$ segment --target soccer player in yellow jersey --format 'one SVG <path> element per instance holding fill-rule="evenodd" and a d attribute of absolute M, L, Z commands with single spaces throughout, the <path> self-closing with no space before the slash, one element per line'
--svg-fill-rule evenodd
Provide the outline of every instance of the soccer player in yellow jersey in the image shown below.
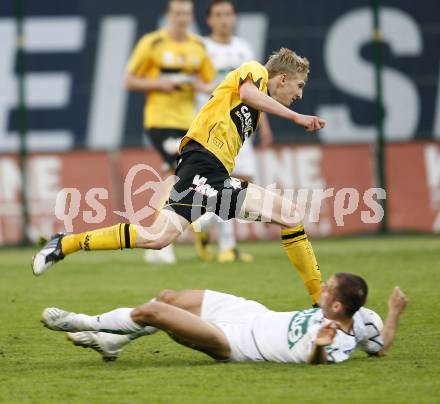
<path fill-rule="evenodd" d="M 203 38 L 208 53 L 217 71 L 216 83 L 223 81 L 227 74 L 244 63 L 255 59 L 252 49 L 245 40 L 234 35 L 237 17 L 234 3 L 230 0 L 211 0 L 207 9 L 207 17 L 206 21 L 211 30 L 210 35 Z M 210 246 L 210 230 L 216 224 L 218 245 L 218 262 L 225 263 L 236 261 L 252 262 L 253 258 L 250 254 L 243 252 L 238 248 L 235 235 L 233 220 L 225 221 L 221 220 L 213 213 L 207 213 L 195 224 L 200 227 L 201 232 L 194 232 L 196 250 L 200 259 L 208 262 L 212 257 Z M 235 166 L 231 176 L 233 176 L 252 183 L 257 173 L 257 160 L 252 137 L 244 142 L 235 160 Z M 274 139 L 267 115 L 263 113 L 260 118 L 259 133 L 262 147 L 269 146 Z M 197 94 L 199 110 L 209 99 L 209 94 Z"/>
<path fill-rule="evenodd" d="M 146 98 L 144 113 L 144 125 L 146 133 L 154 147 L 160 154 L 164 161 L 162 173 L 165 178 L 174 172 L 179 144 L 195 116 L 195 92 L 211 92 L 212 88 L 209 84 L 215 78 L 216 72 L 206 51 L 202 38 L 187 31 L 193 19 L 193 5 L 191 0 L 172 0 L 168 2 L 167 17 L 168 27 L 151 33 L 142 37 L 136 45 L 128 63 L 125 81 L 126 86 L 129 90 L 145 92 Z M 145 258 L 149 262 L 171 262 L 176 261 L 171 246 L 161 251 L 148 251 Z"/>
<path fill-rule="evenodd" d="M 259 123 L 260 111 L 273 114 L 304 127 L 306 131 L 313 132 L 324 127 L 325 121 L 318 117 L 300 114 L 288 108 L 292 102 L 301 99 L 309 70 L 309 62 L 289 49 L 283 48 L 271 55 L 265 66 L 253 61 L 245 63 L 228 74 L 225 79 L 214 91 L 211 98 L 200 111 L 180 145 L 180 152 L 176 174 L 179 179 L 171 190 L 168 202 L 150 228 L 134 224 L 122 224 L 78 234 L 56 235 L 34 256 L 32 267 L 35 275 L 39 275 L 67 255 L 80 250 L 101 250 L 129 248 L 161 249 L 172 242 L 194 221 L 207 211 L 213 211 L 223 219 L 240 218 L 266 221 L 281 227 L 281 239 L 289 260 L 297 268 L 314 305 L 319 301 L 321 276 L 314 253 L 303 226 L 298 217 L 295 204 L 282 196 L 253 184 L 230 177 L 236 156 L 244 140 L 251 136 Z"/>

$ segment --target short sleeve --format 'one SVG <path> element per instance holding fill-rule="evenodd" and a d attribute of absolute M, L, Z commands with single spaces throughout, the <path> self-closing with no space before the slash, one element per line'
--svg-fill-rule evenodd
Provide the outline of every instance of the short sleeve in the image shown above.
<path fill-rule="evenodd" d="M 239 87 L 248 77 L 253 81 L 257 88 L 261 91 L 267 83 L 267 79 L 268 75 L 267 70 L 259 63 L 255 61 L 251 61 L 243 64 L 239 69 Z"/>
<path fill-rule="evenodd" d="M 325 348 L 327 355 L 327 360 L 329 364 L 336 363 L 344 362 L 350 358 L 351 354 L 356 348 L 356 339 L 355 335 L 350 333 L 346 333 L 340 329 L 337 329 L 336 334 L 331 344 L 326 346 Z"/>
<path fill-rule="evenodd" d="M 370 355 L 376 354 L 382 350 L 384 343 L 381 334 L 383 327 L 383 322 L 380 316 L 374 311 L 367 308 L 363 307 L 355 314 L 354 319 L 355 330 L 357 337 L 357 344 L 358 348 Z"/>
<path fill-rule="evenodd" d="M 149 67 L 152 65 L 152 38 L 148 35 L 146 35 L 140 39 L 136 45 L 131 55 L 127 65 L 127 71 L 132 74 L 138 76 L 144 76 Z"/>
<path fill-rule="evenodd" d="M 384 344 L 383 340 L 381 336 L 381 332 L 375 324 L 371 323 L 365 325 L 365 333 L 363 337 L 357 344 L 358 348 L 370 355 L 374 355 L 380 352 L 383 348 Z"/>
<path fill-rule="evenodd" d="M 349 352 L 345 351 L 339 347 L 335 347 L 333 344 L 326 347 L 327 359 L 328 364 L 333 364 L 343 362 L 349 359 L 351 357 L 350 356 Z"/>
<path fill-rule="evenodd" d="M 375 355 L 379 353 L 383 348 L 384 344 L 382 339 L 379 335 L 377 338 L 370 338 L 369 340 L 365 340 L 358 343 L 358 347 L 363 351 L 369 355 Z"/>

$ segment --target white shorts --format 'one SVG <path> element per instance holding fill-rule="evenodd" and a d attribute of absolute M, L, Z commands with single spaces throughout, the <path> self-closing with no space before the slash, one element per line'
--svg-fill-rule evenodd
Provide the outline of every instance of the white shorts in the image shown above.
<path fill-rule="evenodd" d="M 264 361 L 255 343 L 252 330 L 255 317 L 270 310 L 256 301 L 247 300 L 243 298 L 224 293 L 209 290 L 205 290 L 201 311 L 201 318 L 217 326 L 225 335 L 229 343 L 231 352 L 230 360 L 235 362 L 252 361 Z"/>
<path fill-rule="evenodd" d="M 232 175 L 239 176 L 237 177 L 243 176 L 255 178 L 257 175 L 257 165 L 256 156 L 253 144 L 251 139 L 247 139 L 243 144 L 235 160 L 235 166 Z"/>

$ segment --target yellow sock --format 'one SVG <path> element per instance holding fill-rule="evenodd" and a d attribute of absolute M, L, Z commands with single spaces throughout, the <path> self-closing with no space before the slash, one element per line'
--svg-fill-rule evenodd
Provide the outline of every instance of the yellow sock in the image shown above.
<path fill-rule="evenodd" d="M 284 248 L 290 261 L 297 269 L 312 300 L 312 305 L 318 302 L 320 296 L 321 282 L 321 275 L 313 249 L 304 231 L 304 227 L 301 225 L 296 226 L 296 227 L 288 229 L 283 229 L 281 232 L 281 236 Z"/>
<path fill-rule="evenodd" d="M 136 230 L 134 225 L 121 223 L 113 226 L 77 234 L 70 234 L 64 237 L 61 241 L 61 245 L 62 251 L 65 256 L 80 250 L 82 249 L 86 251 L 93 250 L 111 250 L 127 248 L 134 248 L 136 240 Z"/>

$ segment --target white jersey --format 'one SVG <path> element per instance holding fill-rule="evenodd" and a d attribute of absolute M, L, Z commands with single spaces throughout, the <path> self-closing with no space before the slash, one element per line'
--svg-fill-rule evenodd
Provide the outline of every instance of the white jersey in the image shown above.
<path fill-rule="evenodd" d="M 290 312 L 280 312 L 268 311 L 256 317 L 252 328 L 254 340 L 260 354 L 266 361 L 306 363 L 319 329 L 330 321 L 324 317 L 321 309 L 317 308 L 300 311 Z M 370 319 L 371 313 L 375 313 L 368 309 L 362 308 L 353 316 L 353 327 L 350 334 L 338 329 L 332 344 L 326 347 L 328 362 L 335 363 L 347 360 L 357 346 L 371 354 L 377 353 L 383 345 L 378 328 Z"/>
<path fill-rule="evenodd" d="M 220 43 L 213 40 L 209 37 L 204 37 L 203 40 L 205 44 L 207 52 L 214 66 L 217 71 L 217 75 L 214 81 L 217 86 L 226 76 L 230 71 L 234 70 L 246 62 L 254 59 L 253 53 L 247 42 L 237 37 L 233 37 L 229 43 Z M 209 95 L 205 94 L 197 94 L 197 106 L 199 110 L 209 99 Z"/>

